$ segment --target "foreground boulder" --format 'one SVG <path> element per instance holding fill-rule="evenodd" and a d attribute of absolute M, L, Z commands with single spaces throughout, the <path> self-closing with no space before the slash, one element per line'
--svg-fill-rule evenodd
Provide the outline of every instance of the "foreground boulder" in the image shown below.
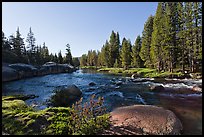
<path fill-rule="evenodd" d="M 79 88 L 75 85 L 71 85 L 71 86 L 66 87 L 68 88 L 63 88 L 56 90 L 54 95 L 52 96 L 51 97 L 50 102 L 52 106 L 59 107 L 65 107 L 69 106 L 75 102 L 80 98 L 82 93 Z"/>
<path fill-rule="evenodd" d="M 104 131 L 103 135 L 104 134 L 121 135 L 171 135 L 178 135 L 182 129 L 182 125 L 180 121 L 175 115 L 172 111 L 168 110 L 163 109 L 165 108 L 149 105 L 135 105 L 131 106 L 121 107 L 114 110 L 110 113 L 111 115 L 111 120 L 112 124 L 109 130 Z"/>

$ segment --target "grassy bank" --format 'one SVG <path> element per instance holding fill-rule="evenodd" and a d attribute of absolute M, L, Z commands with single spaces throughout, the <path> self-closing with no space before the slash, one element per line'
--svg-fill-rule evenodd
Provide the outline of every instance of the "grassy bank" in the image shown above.
<path fill-rule="evenodd" d="M 100 69 L 100 67 L 94 66 L 82 66 L 79 68 L 84 69 Z"/>
<path fill-rule="evenodd" d="M 168 78 L 175 77 L 183 77 L 184 75 L 183 73 L 179 72 L 173 72 L 175 73 L 167 72 L 157 72 L 156 69 L 144 68 L 132 68 L 125 70 L 122 68 L 102 68 L 97 70 L 97 71 L 101 72 L 103 71 L 108 72 L 112 74 L 128 74 L 126 75 L 130 74 L 129 75 L 135 74 L 139 77 L 152 78 L 163 78 L 170 77 Z"/>
<path fill-rule="evenodd" d="M 109 126 L 109 114 L 106 113 L 99 115 L 92 111 L 97 108 L 96 107 L 100 101 L 92 103 L 96 105 L 82 108 L 81 104 L 82 103 L 78 102 L 71 107 L 55 107 L 49 108 L 42 110 L 36 110 L 31 107 L 26 105 L 24 101 L 14 97 L 2 96 L 2 128 L 3 132 L 14 135 L 78 135 L 92 135 L 96 134 Z"/>

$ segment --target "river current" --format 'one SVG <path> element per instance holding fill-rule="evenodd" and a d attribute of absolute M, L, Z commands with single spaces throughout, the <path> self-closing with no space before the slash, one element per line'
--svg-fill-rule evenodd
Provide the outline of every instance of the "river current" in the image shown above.
<path fill-rule="evenodd" d="M 47 100 L 49 100 L 50 96 L 54 94 L 53 90 L 54 90 L 60 87 L 75 84 L 82 92 L 83 101 L 88 101 L 92 94 L 95 94 L 97 98 L 98 96 L 104 97 L 104 103 L 108 111 L 112 111 L 116 107 L 132 105 L 137 104 L 157 105 L 173 111 L 176 115 L 181 121 L 183 125 L 184 129 L 182 134 L 186 135 L 191 134 L 202 134 L 202 93 L 174 93 L 170 92 L 164 93 L 159 93 L 150 91 L 150 87 L 154 85 L 161 85 L 165 87 L 174 89 L 179 88 L 191 88 L 196 85 L 202 84 L 202 79 L 197 80 L 187 79 L 180 80 L 176 79 L 145 79 L 141 78 L 137 78 L 138 82 L 133 82 L 130 77 L 126 76 L 121 76 L 104 73 L 97 73 L 96 71 L 88 70 L 77 70 L 76 72 L 70 73 L 55 74 L 38 77 L 30 78 L 4 83 L 2 89 L 2 95 L 29 94 L 34 94 L 40 96 L 36 98 L 25 101 L 29 105 L 35 104 L 37 105 L 36 109 L 43 109 L 47 107 Z M 89 86 L 89 82 L 93 82 L 97 85 L 93 86 Z"/>

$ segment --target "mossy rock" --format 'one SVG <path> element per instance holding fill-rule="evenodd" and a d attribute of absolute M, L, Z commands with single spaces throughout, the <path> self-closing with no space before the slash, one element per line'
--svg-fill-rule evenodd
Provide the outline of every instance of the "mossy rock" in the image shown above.
<path fill-rule="evenodd" d="M 66 107 L 70 106 L 79 99 L 80 99 L 82 93 L 79 88 L 75 85 L 70 85 L 72 86 L 67 86 L 69 87 L 65 88 L 58 89 L 54 91 L 55 93 L 52 97 L 51 95 L 50 104 L 51 106 L 58 107 Z"/>

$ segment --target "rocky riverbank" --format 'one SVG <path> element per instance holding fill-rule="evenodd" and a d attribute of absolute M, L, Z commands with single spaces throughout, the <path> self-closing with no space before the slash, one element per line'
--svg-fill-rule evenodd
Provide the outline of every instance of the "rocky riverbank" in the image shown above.
<path fill-rule="evenodd" d="M 52 62 L 48 62 L 44 64 L 44 65 L 36 67 L 36 66 L 20 63 L 10 64 L 2 63 L 2 82 L 6 82 L 10 81 L 17 80 L 25 78 L 33 77 L 37 76 L 41 76 L 50 74 L 63 73 L 70 73 L 76 70 L 77 69 L 68 64 L 59 64 Z"/>

